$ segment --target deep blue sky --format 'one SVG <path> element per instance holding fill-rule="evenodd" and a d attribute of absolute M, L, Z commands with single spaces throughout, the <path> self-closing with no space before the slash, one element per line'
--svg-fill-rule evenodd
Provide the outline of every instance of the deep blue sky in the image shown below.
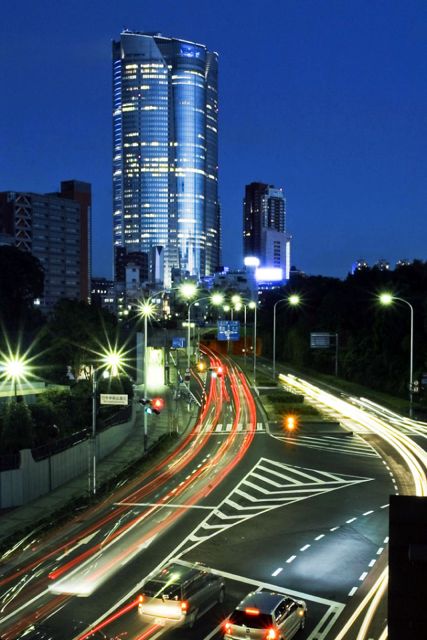
<path fill-rule="evenodd" d="M 427 139 L 427 1 L 421 0 L 101 0 L 8 0 L 3 4 L 0 31 L 1 70 L 0 75 L 0 190 L 52 191 L 58 188 L 60 180 L 74 178 L 90 181 L 93 186 L 94 275 L 111 275 L 111 42 L 123 28 L 152 31 L 201 42 L 220 53 L 220 191 L 223 227 L 223 262 L 237 268 L 241 262 L 242 200 L 245 183 L 258 180 L 284 187 L 287 198 L 288 230 L 294 235 L 292 263 L 311 274 L 345 276 L 355 258 L 364 257 L 370 264 L 383 257 L 393 262 L 402 257 L 427 259 Z"/>

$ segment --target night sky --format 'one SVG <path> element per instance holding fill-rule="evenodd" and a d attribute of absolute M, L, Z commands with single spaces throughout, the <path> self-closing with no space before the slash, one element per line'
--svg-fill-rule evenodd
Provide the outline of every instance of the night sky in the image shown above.
<path fill-rule="evenodd" d="M 56 191 L 61 180 L 75 178 L 93 183 L 93 275 L 111 276 L 111 43 L 124 27 L 202 42 L 220 54 L 220 160 L 219 165 L 223 236 L 223 263 L 232 267 L 241 267 L 242 201 L 245 183 L 261 181 L 284 187 L 287 200 L 288 231 L 293 235 L 292 263 L 308 273 L 345 277 L 355 259 L 363 257 L 371 264 L 382 257 L 394 264 L 400 257 L 427 260 L 427 138 L 427 2 L 423 0 L 210 0 L 26 0 L 19 2 L 4 1 L 0 23 L 1 79 L 0 124 L 0 190 Z"/>

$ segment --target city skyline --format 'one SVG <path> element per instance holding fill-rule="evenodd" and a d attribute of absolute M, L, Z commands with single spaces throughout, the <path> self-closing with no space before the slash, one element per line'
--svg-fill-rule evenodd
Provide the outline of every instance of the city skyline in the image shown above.
<path fill-rule="evenodd" d="M 239 268 L 243 257 L 241 208 L 244 185 L 257 180 L 283 187 L 287 198 L 287 229 L 293 236 L 292 263 L 307 272 L 345 277 L 355 259 L 363 257 L 371 264 L 384 257 L 392 264 L 400 258 L 425 258 L 425 120 L 426 86 L 419 80 L 425 76 L 425 30 L 427 7 L 422 2 L 385 4 L 355 3 L 271 2 L 263 4 L 264 21 L 259 19 L 258 4 L 247 2 L 244 13 L 224 2 L 217 2 L 215 13 L 202 3 L 187 1 L 178 6 L 168 2 L 160 15 L 155 3 L 147 1 L 142 12 L 135 2 L 124 2 L 120 8 L 99 11 L 101 4 L 74 2 L 73 7 L 46 5 L 46 12 L 24 1 L 25 20 L 21 19 L 23 7 L 7 6 L 1 47 L 9 62 L 4 71 L 4 83 L 11 98 L 1 104 L 1 138 L 6 151 L 0 160 L 1 190 L 49 192 L 61 178 L 83 180 L 93 184 L 93 275 L 111 275 L 112 200 L 111 177 L 111 41 L 125 27 L 203 43 L 220 54 L 219 178 L 223 236 L 223 263 Z M 69 30 L 78 6 L 86 17 Z"/>

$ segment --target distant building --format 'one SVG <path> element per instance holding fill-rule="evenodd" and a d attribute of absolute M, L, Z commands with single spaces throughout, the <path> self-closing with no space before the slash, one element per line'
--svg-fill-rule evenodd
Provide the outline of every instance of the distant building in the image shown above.
<path fill-rule="evenodd" d="M 120 35 L 120 40 L 113 42 L 113 212 L 114 246 L 148 255 L 149 280 L 170 287 L 174 268 L 183 274 L 199 278 L 212 273 L 219 263 L 220 231 L 218 192 L 218 136 L 217 53 L 208 51 L 205 45 L 155 34 L 125 30 Z M 115 280 L 123 282 L 123 272 L 115 272 Z"/>
<path fill-rule="evenodd" d="M 100 307 L 108 309 L 112 313 L 116 313 L 116 298 L 114 286 L 114 281 L 104 278 L 92 278 L 91 283 L 91 303 Z"/>
<path fill-rule="evenodd" d="M 412 263 L 412 261 L 408 259 L 404 258 L 400 259 L 396 262 L 396 267 L 401 267 L 410 266 Z"/>
<path fill-rule="evenodd" d="M 38 194 L 30 192 L 21 192 L 9 191 L 0 193 L 0 230 L 13 238 L 13 243 L 16 247 L 29 252 L 39 259 L 43 267 L 45 276 L 43 297 L 40 301 L 40 308 L 45 311 L 49 311 L 60 298 L 68 298 L 89 301 L 90 281 L 90 263 L 91 187 L 89 183 L 73 180 L 61 182 L 61 189 L 59 193 Z"/>
<path fill-rule="evenodd" d="M 290 244 L 291 238 L 286 232 L 286 200 L 282 190 L 264 183 L 253 182 L 245 187 L 245 195 L 243 205 L 243 247 L 245 264 L 247 259 L 255 258 L 259 260 L 260 276 L 260 281 L 267 282 L 271 276 L 274 283 L 283 282 L 289 278 L 290 260 Z M 281 276 L 279 279 L 279 270 L 281 270 Z M 274 270 L 268 273 L 269 268 Z"/>

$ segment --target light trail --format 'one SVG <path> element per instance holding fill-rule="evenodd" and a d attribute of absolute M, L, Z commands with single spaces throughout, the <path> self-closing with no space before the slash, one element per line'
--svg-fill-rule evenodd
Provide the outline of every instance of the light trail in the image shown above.
<path fill-rule="evenodd" d="M 384 421 L 386 419 L 396 424 L 403 424 L 424 432 L 427 424 L 413 421 L 402 417 L 367 400 L 349 397 L 349 401 L 338 398 L 314 385 L 292 375 L 279 374 L 279 379 L 289 387 L 297 390 L 305 395 L 313 402 L 322 404 L 333 409 L 338 413 L 364 427 L 387 441 L 403 459 L 412 476 L 416 496 L 427 496 L 427 480 L 426 476 L 427 462 L 427 453 L 408 436 L 404 434 L 395 426 Z M 357 619 L 363 615 L 356 640 L 368 640 L 369 629 L 388 587 L 388 568 L 386 568 L 336 636 L 334 640 L 342 640 L 353 627 Z M 380 640 L 386 640 L 388 634 L 386 628 L 381 632 Z M 362 405 L 363 409 L 357 408 L 354 404 Z"/>

